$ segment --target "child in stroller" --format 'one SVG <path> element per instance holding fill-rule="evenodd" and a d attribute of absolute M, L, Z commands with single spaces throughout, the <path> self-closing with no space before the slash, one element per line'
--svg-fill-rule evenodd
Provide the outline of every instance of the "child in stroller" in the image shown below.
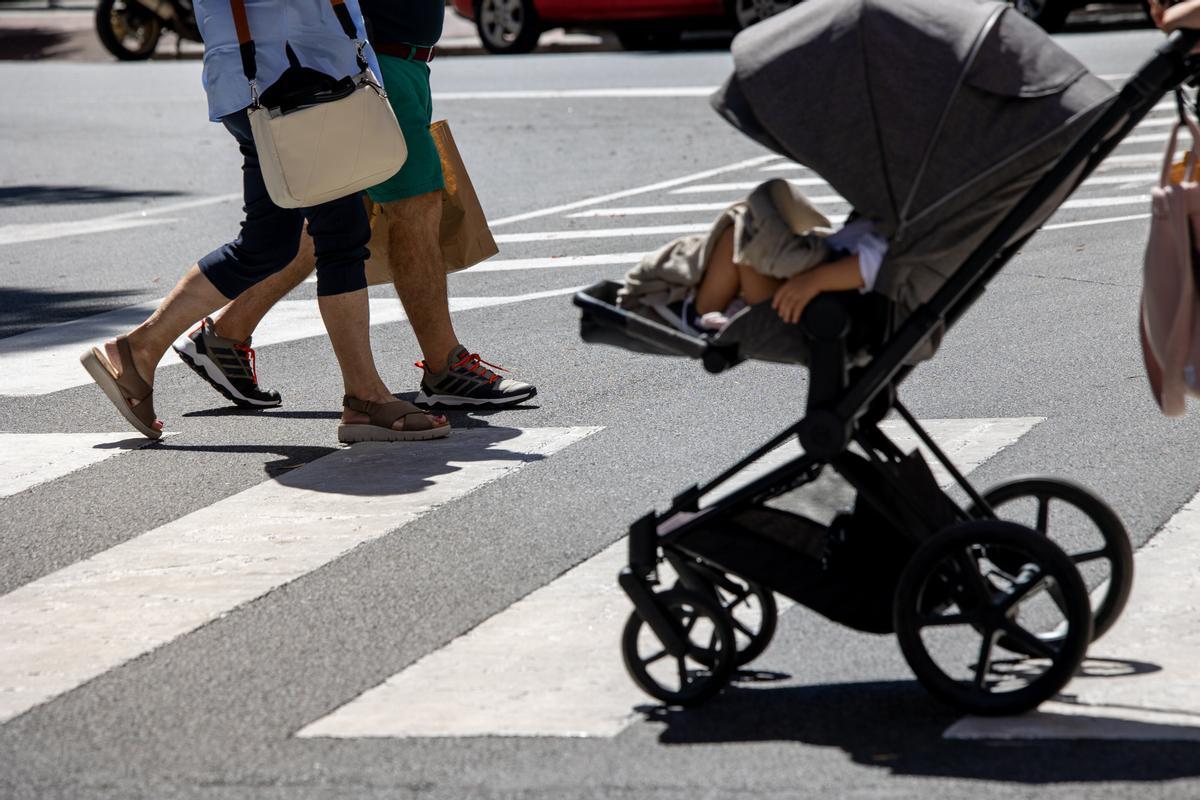
<path fill-rule="evenodd" d="M 707 234 L 689 235 L 673 241 L 647 257 L 630 271 L 617 298 L 621 307 L 654 318 L 660 316 L 685 333 L 720 332 L 739 310 L 769 301 L 784 323 L 797 323 L 808 303 L 820 293 L 871 289 L 887 251 L 887 243 L 867 218 L 851 216 L 839 231 L 831 232 L 831 223 L 785 180 L 775 179 L 761 184 L 746 198 L 724 211 Z"/>
<path fill-rule="evenodd" d="M 719 113 L 753 140 L 822 176 L 887 242 L 877 274 L 870 276 L 865 235 L 854 254 L 829 260 L 828 223 L 818 213 L 777 241 L 804 265 L 790 275 L 773 274 L 761 259 L 739 256 L 738 241 L 710 237 L 707 260 L 674 242 L 619 283 L 604 280 L 576 294 L 584 341 L 700 360 L 709 372 L 722 372 L 750 358 L 808 365 L 804 416 L 714 479 L 684 489 L 664 512 L 652 511 L 629 526 L 629 562 L 618 581 L 634 605 L 621 647 L 630 675 L 646 692 L 668 704 L 693 705 L 711 697 L 768 644 L 776 622 L 772 594 L 781 593 L 840 624 L 868 633 L 894 632 L 907 662 L 933 696 L 970 713 L 1004 714 L 1028 711 L 1060 691 L 1077 671 L 1091 640 L 1112 626 L 1124 605 L 1132 578 L 1131 544 L 1119 518 L 1102 499 L 1071 483 L 1048 478 L 1018 479 L 977 491 L 898 398 L 901 385 L 1042 223 L 1169 92 L 1195 73 L 1186 56 L 1200 40 L 1200 31 L 1178 31 L 1118 93 L 1003 2 L 946 4 L 941 0 L 809 0 L 744 32 L 733 42 L 734 73 L 713 99 Z M 853 512 L 827 520 L 784 508 L 775 502 L 817 483 L 828 470 L 853 488 Z M 703 336 L 664 318 L 663 309 L 692 296 L 699 312 L 711 313 L 733 298 L 759 299 L 771 297 L 736 313 L 718 332 Z M 904 452 L 880 423 L 894 411 L 955 480 L 957 497 L 938 484 L 919 451 Z M 1104 541 L 1084 550 L 1049 515 L 1051 502 L 1086 520 Z M 859 307 L 879 298 L 886 306 L 880 337 L 861 338 Z M 802 453 L 763 474 L 750 468 L 775 449 L 797 439 Z M 738 618 L 750 597 L 762 610 L 752 626 Z M 1011 508 L 1023 501 L 1037 514 L 1015 522 Z M 1084 582 L 1083 565 L 1104 569 L 1104 580 Z M 663 587 L 664 561 L 680 580 Z"/>

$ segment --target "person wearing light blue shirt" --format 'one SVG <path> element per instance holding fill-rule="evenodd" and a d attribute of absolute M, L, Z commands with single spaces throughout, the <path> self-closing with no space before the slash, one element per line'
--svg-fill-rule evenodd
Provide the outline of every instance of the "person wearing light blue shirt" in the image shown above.
<path fill-rule="evenodd" d="M 303 65 L 336 78 L 357 74 L 356 46 L 341 28 L 330 0 L 244 0 L 249 29 L 256 45 L 257 84 L 260 92 L 273 84 L 288 67 L 284 46 L 290 45 Z M 210 120 L 216 122 L 251 105 L 250 85 L 244 73 L 230 0 L 195 0 L 197 22 L 205 44 L 203 82 L 208 96 Z M 355 23 L 360 43 L 368 41 L 358 0 L 344 0 Z M 379 76 L 381 71 L 373 51 L 368 44 L 363 53 L 374 75 Z"/>
<path fill-rule="evenodd" d="M 211 120 L 221 122 L 236 140 L 243 158 L 244 217 L 238 237 L 208 254 L 192 267 L 149 319 L 133 330 L 83 354 L 82 363 L 125 420 L 149 439 L 160 439 L 164 427 L 154 409 L 152 388 L 156 366 L 172 343 L 199 321 L 199 334 L 207 334 L 212 325 L 209 315 L 252 286 L 283 270 L 296 256 L 305 225 L 315 244 L 318 304 L 342 373 L 345 392 L 338 434 L 339 441 L 400 441 L 439 438 L 451 431 L 445 417 L 426 415 L 410 402 L 396 400 L 377 372 L 369 344 L 369 309 L 364 268 L 371 231 L 366 210 L 358 193 L 307 209 L 284 209 L 274 204 L 266 190 L 247 112 L 254 96 L 243 65 L 231 0 L 196 0 L 195 9 L 205 45 L 204 78 Z M 242 0 L 255 53 L 255 84 L 260 97 L 293 66 L 318 71 L 336 80 L 359 73 L 359 52 L 378 75 L 376 60 L 365 40 L 365 26 L 356 0 L 344 0 L 359 39 L 352 41 L 338 19 L 333 5 L 343 0 Z M 204 347 L 191 355 L 193 367 L 210 376 L 215 386 L 232 374 L 255 384 L 255 356 L 249 341 L 236 342 L 213 335 L 201 335 Z"/>

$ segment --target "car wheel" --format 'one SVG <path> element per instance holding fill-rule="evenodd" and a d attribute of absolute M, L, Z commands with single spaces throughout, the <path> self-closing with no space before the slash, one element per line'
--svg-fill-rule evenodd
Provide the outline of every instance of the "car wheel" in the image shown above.
<path fill-rule="evenodd" d="M 530 52 L 536 47 L 541 34 L 541 25 L 532 0 L 477 0 L 475 16 L 478 31 L 483 45 L 489 52 L 497 54 L 516 54 Z"/>
<path fill-rule="evenodd" d="M 1074 6 L 1070 0 L 1012 0 L 1012 4 L 1020 13 L 1036 22 L 1048 32 L 1055 32 L 1061 30 Z"/>
<path fill-rule="evenodd" d="M 790 8 L 800 0 L 729 0 L 728 5 L 730 18 L 737 30 L 742 30 Z"/>

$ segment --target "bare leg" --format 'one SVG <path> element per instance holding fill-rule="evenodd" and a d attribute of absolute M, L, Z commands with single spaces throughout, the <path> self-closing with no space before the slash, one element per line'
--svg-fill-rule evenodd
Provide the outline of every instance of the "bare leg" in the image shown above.
<path fill-rule="evenodd" d="M 786 281 L 763 275 L 746 265 L 738 265 L 741 288 L 741 295 L 745 302 L 752 305 L 765 301 L 773 297 L 778 288 Z"/>
<path fill-rule="evenodd" d="M 446 276 L 439 240 L 439 231 L 442 208 L 442 193 L 438 191 L 389 203 L 383 205 L 383 224 L 387 226 L 391 273 L 397 293 L 411 323 L 426 362 L 435 372 L 444 369 L 449 356 L 460 344 L 454 331 L 449 309 Z"/>
<path fill-rule="evenodd" d="M 254 285 L 226 306 L 214 321 L 214 331 L 220 336 L 238 341 L 248 340 L 269 310 L 314 272 L 315 266 L 314 244 L 311 238 L 307 234 L 300 236 L 300 249 L 295 259 L 283 270 Z"/>
<path fill-rule="evenodd" d="M 733 228 L 729 227 L 717 241 L 704 272 L 703 277 L 697 291 L 694 307 L 696 312 L 701 315 L 711 312 L 722 312 L 738 296 L 740 288 L 740 271 L 733 261 Z"/>
<path fill-rule="evenodd" d="M 109 361 L 119 373 L 132 366 L 145 381 L 152 386 L 157 365 L 171 344 L 194 323 L 229 301 L 200 271 L 198 265 L 193 265 L 151 316 L 128 335 L 134 365 L 123 365 L 114 339 L 105 343 L 105 351 Z M 161 421 L 154 425 L 161 430 Z"/>
<path fill-rule="evenodd" d="M 323 320 L 342 373 L 345 393 L 361 400 L 377 403 L 390 403 L 395 399 L 378 374 L 371 349 L 369 331 L 369 302 L 367 290 L 318 297 L 318 301 Z M 369 420 L 366 415 L 343 408 L 342 421 L 348 424 L 366 424 Z M 428 415 L 435 425 L 444 425 L 444 417 Z M 402 418 L 392 426 L 397 430 L 402 430 L 404 426 Z"/>

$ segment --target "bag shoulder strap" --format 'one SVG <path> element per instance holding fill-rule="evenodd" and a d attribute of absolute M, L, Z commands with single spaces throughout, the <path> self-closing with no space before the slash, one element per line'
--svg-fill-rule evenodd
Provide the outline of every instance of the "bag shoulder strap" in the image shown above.
<path fill-rule="evenodd" d="M 230 0 L 235 27 L 238 38 L 243 70 L 248 80 L 253 84 L 257 74 L 255 45 L 250 30 L 244 0 Z M 345 4 L 345 0 L 329 0 L 343 31 L 349 39 L 359 45 L 358 54 L 358 63 L 361 70 L 365 71 L 367 67 L 357 29 L 352 16 Z"/>

